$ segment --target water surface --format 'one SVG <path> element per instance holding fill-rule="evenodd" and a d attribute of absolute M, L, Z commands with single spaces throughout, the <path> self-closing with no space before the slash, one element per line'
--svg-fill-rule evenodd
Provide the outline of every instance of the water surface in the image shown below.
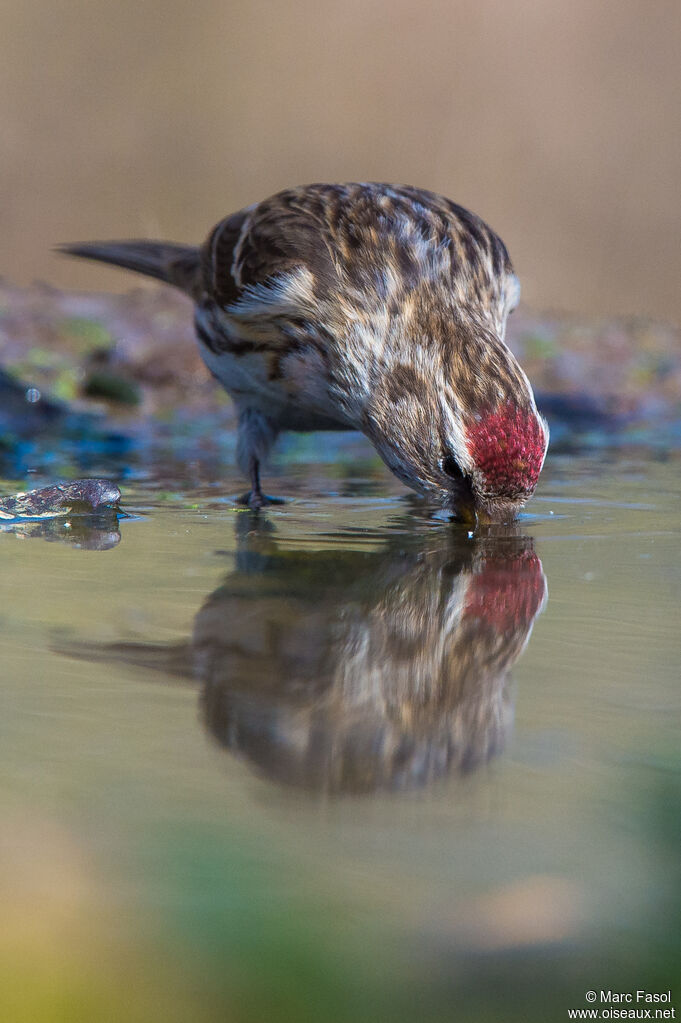
<path fill-rule="evenodd" d="M 127 518 L 96 523 L 33 524 L 0 532 L 0 634 L 4 704 L 2 730 L 4 990 L 13 1019 L 251 1020 L 262 1019 L 564 1019 L 592 987 L 674 989 L 681 950 L 679 604 L 681 585 L 679 459 L 640 452 L 552 458 L 528 512 L 516 526 L 474 535 L 439 519 L 395 483 L 355 462 L 342 475 L 330 464 L 283 462 L 269 489 L 293 499 L 259 518 L 232 505 L 238 479 L 178 479 L 172 493 L 142 476 L 124 487 Z"/>

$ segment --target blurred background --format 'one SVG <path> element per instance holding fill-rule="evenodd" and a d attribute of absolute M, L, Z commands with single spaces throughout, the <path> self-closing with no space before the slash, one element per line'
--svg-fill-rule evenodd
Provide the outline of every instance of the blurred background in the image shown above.
<path fill-rule="evenodd" d="M 402 0 L 291 0 L 234 0 L 228 3 L 118 0 L 4 0 L 0 68 L 2 276 L 21 285 L 40 278 L 63 288 L 128 289 L 131 277 L 59 259 L 50 252 L 59 241 L 122 236 L 153 236 L 199 242 L 221 216 L 284 187 L 317 180 L 367 179 L 406 182 L 443 192 L 486 218 L 507 242 L 523 284 L 525 300 L 533 306 L 597 314 L 644 314 L 677 322 L 681 320 L 681 157 L 679 56 L 681 8 L 677 0 L 598 2 L 591 0 L 432 0 L 424 5 Z"/>

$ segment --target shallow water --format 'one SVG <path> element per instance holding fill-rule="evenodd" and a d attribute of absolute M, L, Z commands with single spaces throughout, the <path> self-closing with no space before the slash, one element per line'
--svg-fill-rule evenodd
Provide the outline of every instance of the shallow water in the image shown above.
<path fill-rule="evenodd" d="M 231 504 L 241 481 L 190 478 L 171 493 L 139 475 L 123 492 L 129 519 L 29 525 L 0 532 L 0 642 L 3 684 L 3 945 L 5 1019 L 349 1019 L 553 1020 L 584 1006 L 587 989 L 673 991 L 681 1011 L 680 692 L 681 480 L 679 457 L 637 452 L 552 458 L 536 496 L 518 525 L 473 536 L 437 518 L 374 467 L 311 463 L 304 450 L 284 458 L 268 487 L 293 499 L 259 519 Z"/>

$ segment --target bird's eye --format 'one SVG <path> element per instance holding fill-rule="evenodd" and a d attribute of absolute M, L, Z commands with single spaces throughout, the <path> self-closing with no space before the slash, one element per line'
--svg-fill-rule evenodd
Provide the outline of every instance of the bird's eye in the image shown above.
<path fill-rule="evenodd" d="M 441 462 L 442 471 L 448 476 L 453 479 L 464 479 L 464 474 L 454 456 L 449 454 L 444 456 Z"/>

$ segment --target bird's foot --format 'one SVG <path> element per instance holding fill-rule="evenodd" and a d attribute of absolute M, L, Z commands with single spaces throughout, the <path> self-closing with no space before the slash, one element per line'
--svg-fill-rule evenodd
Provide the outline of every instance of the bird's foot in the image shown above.
<path fill-rule="evenodd" d="M 236 502 L 239 505 L 248 507 L 253 511 L 257 511 L 267 506 L 274 505 L 281 505 L 286 503 L 284 499 L 270 496 L 264 494 L 260 491 L 252 491 L 247 492 L 239 497 Z"/>

